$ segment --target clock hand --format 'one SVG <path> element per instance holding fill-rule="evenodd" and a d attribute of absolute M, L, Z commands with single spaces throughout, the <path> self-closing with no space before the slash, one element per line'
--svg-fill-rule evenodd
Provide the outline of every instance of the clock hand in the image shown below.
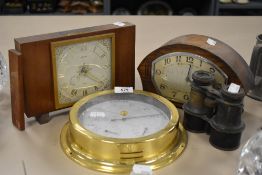
<path fill-rule="evenodd" d="M 104 108 L 95 108 L 93 111 L 96 111 L 94 110 L 101 112 L 106 112 L 118 115 L 121 115 L 117 112 L 115 112 L 103 109 Z M 92 112 L 92 111 L 91 111 L 91 112 Z"/>
<path fill-rule="evenodd" d="M 146 126 L 146 129 L 145 127 L 142 135 L 145 135 L 146 131 L 147 133 L 148 128 Z"/>
<path fill-rule="evenodd" d="M 124 117 L 112 119 L 110 120 L 113 121 L 122 120 L 123 121 L 131 119 L 141 118 L 150 117 L 160 116 L 162 114 L 152 114 L 148 115 L 144 115 L 138 116 Z"/>
<path fill-rule="evenodd" d="M 89 78 L 93 80 L 94 81 L 95 81 L 100 84 L 101 84 L 101 86 L 105 85 L 103 84 L 105 83 L 98 78 L 92 74 L 88 72 L 85 74 L 88 78 Z"/>
<path fill-rule="evenodd" d="M 189 77 L 191 75 L 191 71 L 192 65 L 190 63 L 188 72 L 186 78 L 187 83 L 188 82 L 192 82 L 191 81 Z"/>
<path fill-rule="evenodd" d="M 157 114 L 152 114 L 137 116 L 127 115 L 130 117 L 119 117 L 116 118 L 114 117 L 109 120 L 112 121 L 123 120 L 123 121 L 128 119 L 141 118 L 148 117 L 152 117 L 162 115 L 159 113 Z M 102 112 L 106 112 L 120 116 L 122 115 L 120 113 L 107 110 L 106 110 L 102 108 L 95 108 L 94 110 L 90 111 L 90 112 L 94 111 L 92 112 L 97 111 Z"/>
<path fill-rule="evenodd" d="M 90 70 L 93 69 L 89 66 L 91 65 L 84 65 L 81 69 L 79 73 L 80 76 L 81 74 L 85 76 L 86 76 L 92 80 L 97 82 L 97 83 L 101 84 L 102 87 L 104 84 L 105 83 L 91 73 L 90 74 Z M 95 66 L 101 69 L 102 69 L 102 67 L 98 65 L 93 65 L 91 66 Z"/>
<path fill-rule="evenodd" d="M 118 133 L 116 132 L 105 129 L 104 132 L 116 135 L 118 135 Z"/>

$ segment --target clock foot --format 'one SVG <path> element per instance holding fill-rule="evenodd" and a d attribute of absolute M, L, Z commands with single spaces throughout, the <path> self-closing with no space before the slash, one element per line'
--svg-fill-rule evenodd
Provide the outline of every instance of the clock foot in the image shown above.
<path fill-rule="evenodd" d="M 47 114 L 40 115 L 35 117 L 37 122 L 42 125 L 43 124 L 44 124 L 48 123 L 51 119 L 51 117 L 49 113 L 45 113 Z"/>
<path fill-rule="evenodd" d="M 24 91 L 23 76 L 22 61 L 22 57 L 21 53 L 14 50 L 9 50 L 9 61 L 10 81 L 11 98 L 12 114 L 12 119 L 13 125 L 17 128 L 22 131 L 25 130 L 25 125 L 24 106 Z"/>

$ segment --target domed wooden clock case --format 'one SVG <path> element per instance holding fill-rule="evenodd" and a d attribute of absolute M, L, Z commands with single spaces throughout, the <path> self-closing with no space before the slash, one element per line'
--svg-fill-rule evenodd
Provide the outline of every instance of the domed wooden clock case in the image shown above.
<path fill-rule="evenodd" d="M 171 40 L 159 48 L 153 51 L 145 57 L 138 67 L 138 71 L 142 80 L 143 90 L 157 93 L 167 98 L 179 107 L 189 99 L 190 85 L 192 81 L 192 73 L 198 70 L 204 70 L 213 74 L 215 78 L 214 88 L 220 89 L 223 84 L 233 83 L 240 84 L 244 89 L 246 93 L 253 86 L 254 80 L 253 76 L 245 60 L 232 48 L 228 45 L 217 39 L 202 35 L 191 34 L 178 37 Z"/>

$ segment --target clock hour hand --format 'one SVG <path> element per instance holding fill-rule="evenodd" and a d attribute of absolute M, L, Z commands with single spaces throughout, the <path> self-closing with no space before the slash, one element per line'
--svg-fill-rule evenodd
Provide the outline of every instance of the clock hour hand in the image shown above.
<path fill-rule="evenodd" d="M 90 74 L 90 70 L 93 69 L 89 66 L 91 65 L 83 65 L 81 68 L 80 73 L 79 71 L 79 75 L 81 75 L 85 76 L 94 81 L 100 84 L 101 84 L 101 86 L 105 85 L 103 84 L 105 83 L 91 73 Z M 99 68 L 101 67 L 99 66 L 95 66 Z"/>

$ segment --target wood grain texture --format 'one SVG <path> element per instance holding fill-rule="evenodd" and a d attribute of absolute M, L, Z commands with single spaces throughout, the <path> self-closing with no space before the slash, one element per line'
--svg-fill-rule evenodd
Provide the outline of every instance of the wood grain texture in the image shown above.
<path fill-rule="evenodd" d="M 233 77 L 231 77 L 231 74 L 228 74 L 231 79 L 232 82 L 237 81 L 239 81 L 242 85 L 246 92 L 254 86 L 254 78 L 252 73 L 248 66 L 243 57 L 230 46 L 223 42 L 217 39 L 208 36 L 191 34 L 192 35 L 187 35 L 179 37 L 173 40 L 172 40 L 165 44 L 167 46 L 177 44 L 186 45 L 202 49 L 208 51 L 208 53 L 206 53 L 214 56 L 209 59 L 218 65 L 222 70 L 226 67 L 226 69 L 231 69 L 233 74 Z M 217 42 L 215 46 L 213 46 L 207 43 L 207 41 L 209 38 Z"/>
<path fill-rule="evenodd" d="M 215 64 L 228 75 L 228 82 L 233 82 L 239 84 L 241 84 L 244 89 L 246 93 L 254 86 L 254 78 L 247 64 L 241 56 L 232 48 L 226 44 L 216 39 L 207 36 L 191 34 L 192 35 L 186 35 L 175 38 L 166 43 L 159 48 L 155 50 L 145 57 L 138 67 L 138 71 L 140 75 L 142 81 L 143 89 L 152 92 L 157 92 L 153 85 L 151 76 L 152 62 L 157 58 L 163 55 L 174 52 L 189 52 L 206 58 Z M 216 45 L 214 46 L 208 44 L 207 41 L 208 38 L 212 39 L 216 41 Z M 181 106 L 181 104 L 175 103 L 177 106 Z"/>
<path fill-rule="evenodd" d="M 13 123 L 18 129 L 23 130 L 25 129 L 24 110 L 24 102 L 23 83 L 23 73 L 22 58 L 21 53 L 18 52 L 14 50 L 9 50 L 9 60 L 10 80 L 11 96 L 12 116 L 12 121 Z"/>
<path fill-rule="evenodd" d="M 126 22 L 124 27 L 120 27 L 112 24 L 100 26 L 86 28 L 67 31 L 48 34 L 26 37 L 15 39 L 15 49 L 23 55 L 21 60 L 23 67 L 23 89 L 24 101 L 23 99 L 25 113 L 27 117 L 40 116 L 43 114 L 50 112 L 55 111 L 54 90 L 51 52 L 50 45 L 51 42 L 60 41 L 103 34 L 111 33 L 115 33 L 115 86 L 130 86 L 134 87 L 135 79 L 135 25 Z M 15 86 L 13 86 L 14 90 L 12 91 L 17 91 Z"/>

